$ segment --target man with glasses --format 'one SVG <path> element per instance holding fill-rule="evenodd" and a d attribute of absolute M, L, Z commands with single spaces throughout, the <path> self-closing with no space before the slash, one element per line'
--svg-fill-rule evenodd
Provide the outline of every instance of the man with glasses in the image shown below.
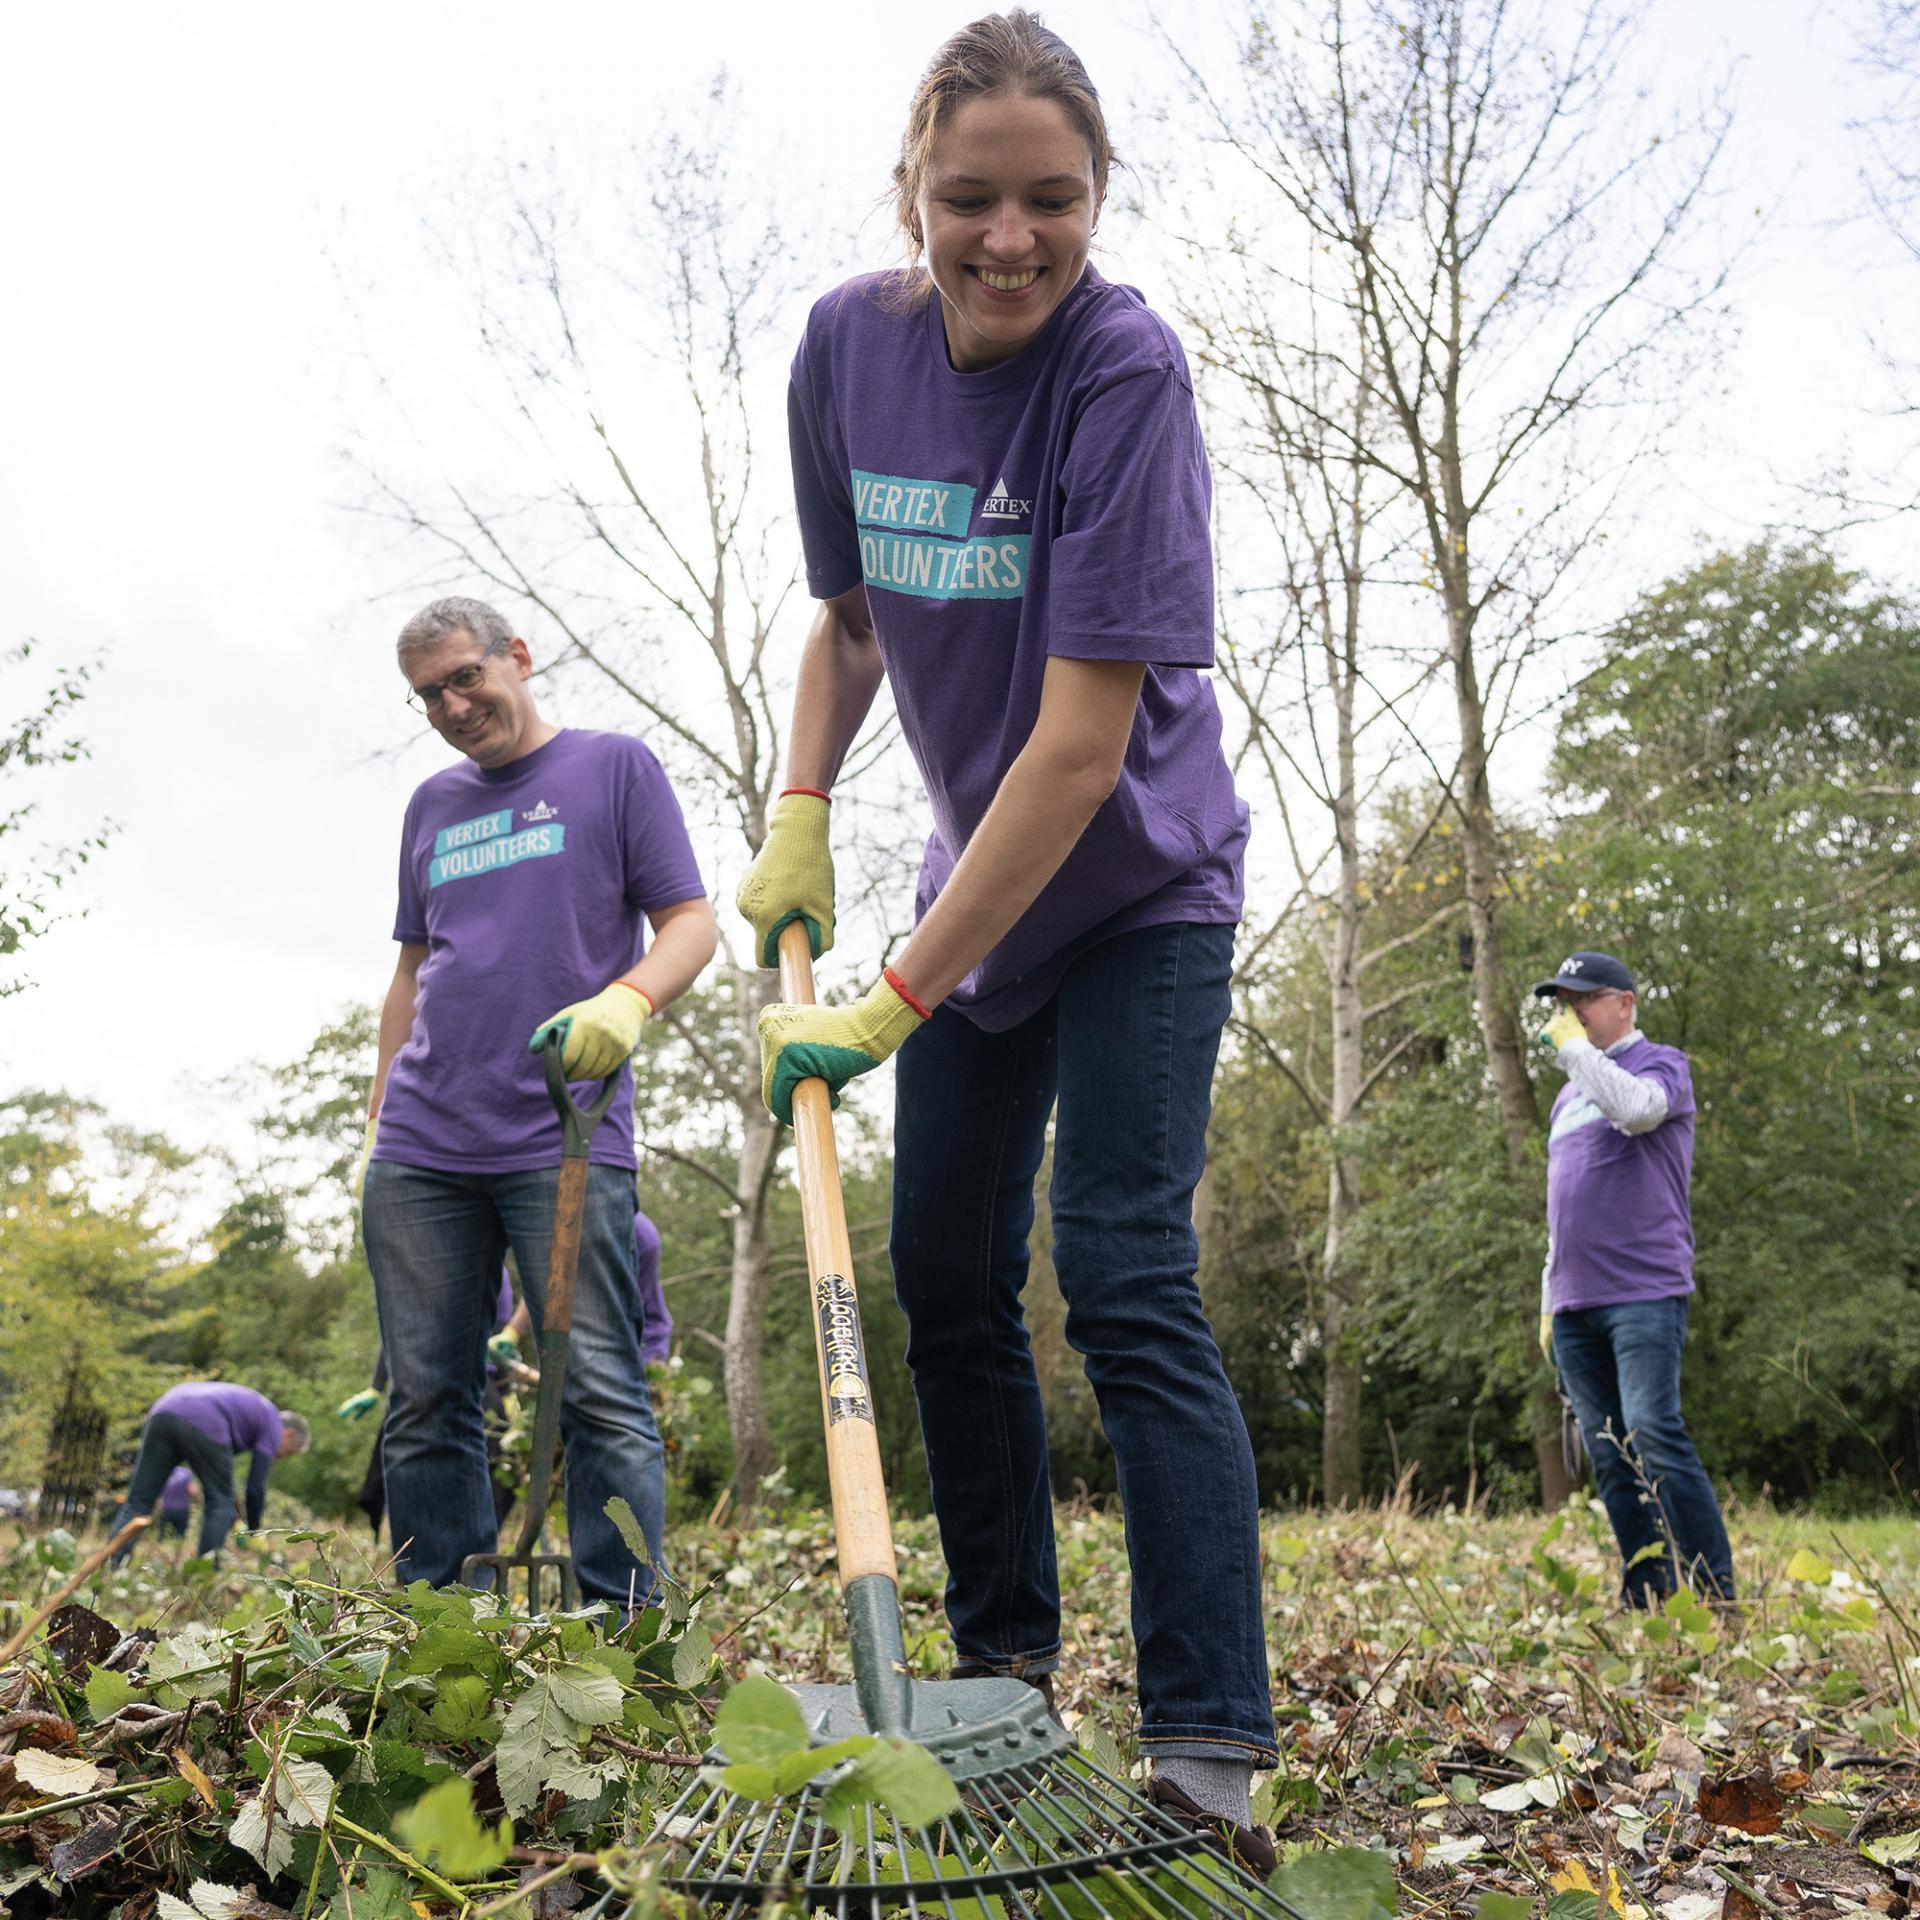
<path fill-rule="evenodd" d="M 603 1509 L 616 1494 L 631 1505 L 658 1557 L 664 1522 L 663 1453 L 650 1408 L 632 1302 L 635 1281 L 633 1112 L 627 1063 L 647 1019 L 688 988 L 713 955 L 718 933 L 673 790 L 653 753 L 632 736 L 555 727 L 535 704 L 529 647 L 488 604 L 460 596 L 433 601 L 403 627 L 396 648 L 410 703 L 463 759 L 422 782 L 406 809 L 399 865 L 398 964 L 384 1003 L 360 1179 L 363 1227 L 390 1378 L 382 1461 L 400 1580 L 451 1584 L 468 1554 L 494 1548 L 495 1524 L 482 1412 L 491 1313 L 504 1253 L 513 1250 L 536 1333 L 541 1323 L 562 1143 L 540 1056 L 548 1033 L 559 1034 L 570 1081 L 621 1075 L 621 1088 L 592 1145 L 563 1414 L 570 1547 L 584 1594 L 623 1606 L 647 1600 L 654 1578 L 626 1547 Z"/>
<path fill-rule="evenodd" d="M 1624 1559 L 1623 1595 L 1629 1607 L 1652 1608 L 1680 1582 L 1706 1597 L 1728 1602 L 1735 1596 L 1730 1548 L 1718 1501 L 1680 1413 L 1680 1372 L 1694 1283 L 1690 1187 L 1695 1104 L 1686 1054 L 1650 1041 L 1637 1029 L 1635 981 L 1623 962 L 1602 952 L 1571 953 L 1532 993 L 1558 1006 L 1539 1038 L 1568 1078 L 1552 1108 L 1548 1155 L 1548 1255 L 1542 1278 L 1540 1341 L 1573 1403 L 1598 1487 Z"/>

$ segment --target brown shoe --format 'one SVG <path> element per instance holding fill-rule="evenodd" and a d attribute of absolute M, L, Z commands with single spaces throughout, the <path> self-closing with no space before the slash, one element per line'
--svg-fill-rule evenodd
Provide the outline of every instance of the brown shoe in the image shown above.
<path fill-rule="evenodd" d="M 1264 1886 L 1277 1865 L 1277 1852 L 1273 1835 L 1268 1828 L 1237 1824 L 1203 1810 L 1175 1784 L 1156 1775 L 1149 1781 L 1148 1798 L 1158 1808 L 1205 1837 L 1212 1846 Z"/>

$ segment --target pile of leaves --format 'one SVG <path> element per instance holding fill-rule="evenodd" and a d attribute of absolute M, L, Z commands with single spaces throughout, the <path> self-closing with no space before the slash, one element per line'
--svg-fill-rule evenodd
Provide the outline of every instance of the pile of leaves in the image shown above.
<path fill-rule="evenodd" d="M 832 1809 L 847 1819 L 873 1800 L 916 1822 L 938 1817 L 955 1799 L 952 1784 L 928 1756 L 895 1743 L 859 1738 L 813 1753 L 792 1695 L 769 1679 L 749 1674 L 729 1687 L 706 1613 L 715 1590 L 662 1578 L 666 1601 L 620 1627 L 611 1608 L 531 1616 L 495 1594 L 346 1583 L 332 1560 L 333 1534 L 254 1535 L 244 1598 L 225 1618 L 130 1630 L 85 1604 L 63 1605 L 31 1660 L 0 1676 L 0 1912 L 152 1920 L 405 1919 L 438 1913 L 530 1916 L 678 1913 L 682 1906 L 656 1882 L 659 1848 L 647 1846 L 659 1815 L 718 1736 L 736 1761 L 718 1777 L 749 1795 L 786 1790 L 833 1768 Z M 71 1565 L 72 1541 L 50 1535 L 9 1570 Z M 641 1550 L 645 1543 L 621 1501 L 608 1509 Z M 217 1589 L 211 1566 L 196 1564 L 203 1598 Z"/>
<path fill-rule="evenodd" d="M 725 1784 L 761 1798 L 829 1765 L 843 1816 L 876 1799 L 911 1819 L 932 1818 L 952 1788 L 920 1755 L 880 1744 L 808 1756 L 794 1703 L 775 1682 L 844 1673 L 844 1632 L 825 1517 L 797 1508 L 678 1538 L 668 1601 L 618 1631 L 600 1610 L 535 1619 L 491 1596 L 385 1586 L 331 1533 L 258 1537 L 222 1569 L 146 1556 L 63 1613 L 20 1665 L 0 1672 L 0 1911 L 106 1920 L 384 1920 L 509 1913 L 544 1920 L 680 1915 L 651 1835 L 718 1736 L 734 1760 Z M 1753 1512 L 1735 1519 L 1743 1604 L 1719 1610 L 1683 1593 L 1653 1616 L 1621 1612 L 1611 1538 L 1597 1509 L 1579 1503 L 1549 1521 L 1398 1511 L 1270 1517 L 1265 1535 L 1269 1636 L 1284 1761 L 1256 1797 L 1282 1844 L 1278 1888 L 1310 1920 L 1383 1920 L 1395 1914 L 1486 1920 L 1737 1920 L 1807 1913 L 1905 1915 L 1920 1897 L 1920 1558 L 1910 1521 L 1828 1526 Z M 1062 1711 L 1089 1757 L 1139 1778 L 1127 1563 L 1119 1516 L 1081 1503 L 1058 1513 L 1066 1651 Z M 921 1673 L 943 1673 L 952 1655 L 939 1612 L 943 1568 L 930 1522 L 898 1522 L 909 1657 Z M 24 1611 L 71 1560 L 71 1545 L 50 1536 L 0 1566 L 0 1590 Z M 979 1920 L 1020 1920 L 989 1896 Z"/>

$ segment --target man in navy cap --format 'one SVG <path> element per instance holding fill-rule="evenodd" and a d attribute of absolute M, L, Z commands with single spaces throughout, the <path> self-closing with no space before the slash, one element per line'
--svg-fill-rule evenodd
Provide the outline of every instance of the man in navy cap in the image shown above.
<path fill-rule="evenodd" d="M 1680 1372 L 1694 1283 L 1690 1186 L 1695 1106 L 1686 1054 L 1648 1040 L 1637 1028 L 1634 976 L 1614 956 L 1587 950 L 1570 954 L 1532 993 L 1558 1005 L 1540 1037 L 1567 1078 L 1551 1109 L 1548 1165 L 1548 1255 L 1542 1278 L 1540 1341 L 1572 1400 L 1601 1495 L 1626 1564 L 1622 1591 L 1630 1607 L 1653 1607 L 1680 1582 L 1708 1598 L 1733 1599 L 1731 1554 L 1721 1510 L 1680 1411 Z"/>

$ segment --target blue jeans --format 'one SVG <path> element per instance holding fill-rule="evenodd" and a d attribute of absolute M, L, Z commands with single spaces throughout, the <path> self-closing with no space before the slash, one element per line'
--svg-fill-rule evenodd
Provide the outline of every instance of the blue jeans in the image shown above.
<path fill-rule="evenodd" d="M 1680 1406 L 1681 1359 L 1689 1321 L 1688 1296 L 1560 1312 L 1553 1317 L 1553 1353 L 1577 1415 L 1597 1485 L 1625 1561 L 1623 1595 L 1630 1607 L 1651 1607 L 1680 1583 L 1704 1597 L 1735 1597 L 1730 1545 L 1716 1495 L 1694 1448 Z M 1666 1550 L 1634 1564 L 1636 1555 L 1654 1545 Z"/>
<path fill-rule="evenodd" d="M 375 1159 L 367 1169 L 362 1225 L 391 1381 L 381 1444 L 388 1509 L 400 1580 L 452 1585 L 467 1554 L 494 1551 L 497 1531 L 483 1420 L 487 1344 L 505 1251 L 515 1255 L 534 1329 L 540 1331 L 558 1184 L 558 1168 L 503 1174 L 449 1174 Z M 565 1448 L 568 1539 L 583 1596 L 644 1605 L 655 1580 L 628 1550 L 603 1508 L 617 1494 L 630 1504 L 659 1563 L 664 1527 L 664 1451 L 654 1422 L 632 1307 L 634 1285 L 634 1176 L 617 1168 L 591 1165 L 587 1189 L 561 1425 Z"/>
<path fill-rule="evenodd" d="M 1060 1661 L 1060 1609 L 1044 1411 L 1020 1303 L 1048 1119 L 1058 1101 L 1051 1194 L 1054 1268 L 1067 1306 L 1065 1337 L 1081 1355 L 1118 1468 L 1130 1565 L 1144 1751 L 1276 1762 L 1263 1629 L 1255 1470 L 1244 1423 L 1201 1303 L 1191 1199 L 1204 1165 L 1212 1076 L 1229 999 L 1233 928 L 1175 923 L 1114 937 L 1076 959 L 1047 1007 L 1010 1031 L 987 1034 L 944 1006 L 898 1053 L 891 1252 L 934 1502 L 949 1570 L 945 1609 L 962 1667 L 1039 1677 Z"/>
<path fill-rule="evenodd" d="M 197 1552 L 205 1557 L 215 1555 L 224 1543 L 236 1515 L 232 1455 L 220 1441 L 176 1415 L 162 1411 L 147 1420 L 127 1494 L 117 1511 L 108 1533 L 116 1533 L 129 1517 L 153 1512 L 174 1469 L 185 1462 L 202 1488 L 203 1511 Z M 130 1542 L 114 1556 L 114 1565 L 122 1565 L 130 1557 L 134 1543 Z M 185 1532 L 185 1515 L 180 1516 L 179 1531 Z"/>

